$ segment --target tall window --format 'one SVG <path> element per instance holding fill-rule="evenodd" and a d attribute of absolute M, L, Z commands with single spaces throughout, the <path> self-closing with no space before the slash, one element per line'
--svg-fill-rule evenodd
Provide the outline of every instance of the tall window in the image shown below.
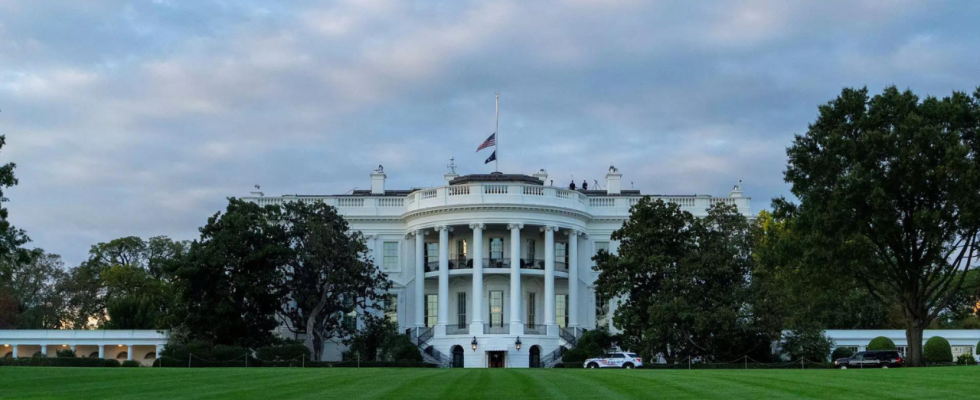
<path fill-rule="evenodd" d="M 437 319 L 438 295 L 430 294 L 425 296 L 425 313 L 424 317 L 426 326 L 429 327 L 434 327 L 437 323 Z"/>
<path fill-rule="evenodd" d="M 343 328 L 351 332 L 356 329 L 357 317 L 357 313 L 354 302 L 351 298 L 351 300 L 345 300 L 344 303 L 345 308 L 351 310 L 344 313 L 342 321 Z"/>
<path fill-rule="evenodd" d="M 466 300 L 466 292 L 459 292 L 457 296 L 457 327 L 461 329 L 465 328 L 467 325 L 466 311 L 467 307 Z"/>
<path fill-rule="evenodd" d="M 456 241 L 456 249 L 455 254 L 452 258 L 454 261 L 456 268 L 461 268 L 465 267 L 467 260 L 467 244 L 465 240 L 461 239 Z"/>
<path fill-rule="evenodd" d="M 356 328 L 357 322 L 357 314 L 356 310 L 353 310 L 344 314 L 342 322 L 344 329 L 349 332 L 353 332 Z"/>
<path fill-rule="evenodd" d="M 398 295 L 392 294 L 388 299 L 385 304 L 385 316 L 387 320 L 397 325 L 398 321 Z"/>
<path fill-rule="evenodd" d="M 501 260 L 504 258 L 503 247 L 503 238 L 497 237 L 493 238 L 490 238 L 490 260 Z"/>
<path fill-rule="evenodd" d="M 439 251 L 438 246 L 440 245 L 436 242 L 430 242 L 425 244 L 425 250 L 424 255 L 426 262 L 426 266 L 425 270 L 428 272 L 434 270 L 438 264 L 438 259 Z"/>
<path fill-rule="evenodd" d="M 532 292 L 528 293 L 527 304 L 527 319 L 526 324 L 528 328 L 533 329 L 536 327 L 536 294 Z"/>
<path fill-rule="evenodd" d="M 383 242 L 383 269 L 387 271 L 394 271 L 399 269 L 399 242 Z"/>
<path fill-rule="evenodd" d="M 596 241 L 595 244 L 595 250 L 597 255 L 600 250 L 602 250 L 609 252 L 610 250 L 610 242 L 606 241 Z"/>
<path fill-rule="evenodd" d="M 527 240 L 527 262 L 529 263 L 533 263 L 533 261 L 536 257 L 536 241 L 532 239 L 528 239 L 530 240 Z"/>
<path fill-rule="evenodd" d="M 595 312 L 596 318 L 596 329 L 609 328 L 609 307 L 607 299 L 599 294 L 595 294 L 595 302 L 596 308 Z"/>
<path fill-rule="evenodd" d="M 503 291 L 489 291 L 490 303 L 490 327 L 503 327 Z"/>
<path fill-rule="evenodd" d="M 567 269 L 567 265 L 568 249 L 567 243 L 561 242 L 555 242 L 555 260 L 556 268 L 561 269 Z"/>
<path fill-rule="evenodd" d="M 561 328 L 567 327 L 568 321 L 567 322 L 569 310 L 567 301 L 568 295 L 560 294 L 556 296 L 556 324 Z"/>

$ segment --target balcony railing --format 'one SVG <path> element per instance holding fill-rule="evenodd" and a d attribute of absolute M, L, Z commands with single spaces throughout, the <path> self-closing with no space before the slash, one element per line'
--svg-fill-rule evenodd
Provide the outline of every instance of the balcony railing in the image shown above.
<path fill-rule="evenodd" d="M 565 261 L 555 261 L 555 270 L 558 271 L 568 271 L 568 263 Z"/>
<path fill-rule="evenodd" d="M 510 268 L 510 262 L 509 258 L 483 258 L 483 268 Z"/>
<path fill-rule="evenodd" d="M 434 272 L 439 270 L 439 262 L 440 261 L 437 260 L 433 261 L 427 261 L 425 264 L 425 272 Z"/>
<path fill-rule="evenodd" d="M 485 324 L 485 334 L 509 334 L 509 325 L 507 324 L 498 325 L 494 324 Z"/>
<path fill-rule="evenodd" d="M 449 267 L 450 270 L 463 269 L 473 269 L 473 261 L 465 256 L 450 256 Z"/>
<path fill-rule="evenodd" d="M 525 258 L 521 260 L 521 269 L 530 269 L 543 270 L 545 263 L 543 259 L 535 259 Z"/>
<path fill-rule="evenodd" d="M 451 324 L 446 327 L 446 335 L 464 335 L 469 333 L 468 326 L 464 325 L 456 324 Z"/>
<path fill-rule="evenodd" d="M 543 335 L 547 334 L 547 330 L 545 325 L 533 323 L 525 324 L 524 331 L 525 335 Z"/>

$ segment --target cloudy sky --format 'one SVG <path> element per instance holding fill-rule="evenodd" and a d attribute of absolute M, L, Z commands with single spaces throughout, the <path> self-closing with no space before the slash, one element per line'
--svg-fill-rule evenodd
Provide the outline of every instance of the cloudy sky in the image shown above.
<path fill-rule="evenodd" d="M 526 174 L 545 167 L 557 183 L 599 179 L 611 163 L 624 172 L 624 183 L 654 194 L 725 194 L 739 178 L 757 210 L 767 207 L 771 198 L 789 193 L 782 179 L 786 145 L 814 119 L 817 106 L 833 98 L 845 86 L 866 86 L 875 92 L 890 84 L 938 97 L 980 86 L 980 2 L 896 1 L 656 1 L 416 1 L 352 0 L 335 2 L 214 0 L 0 0 L 0 131 L 7 139 L 0 161 L 16 161 L 20 185 L 7 191 L 12 222 L 28 231 L 36 246 L 61 254 L 70 265 L 82 260 L 93 243 L 127 235 L 193 238 L 208 216 L 222 207 L 226 196 L 245 196 L 256 183 L 268 194 L 332 194 L 369 186 L 369 170 L 384 163 L 390 189 L 437 185 L 452 155 L 463 173 L 492 172 L 474 148 L 493 130 L 493 95 L 501 92 L 501 169 Z"/>

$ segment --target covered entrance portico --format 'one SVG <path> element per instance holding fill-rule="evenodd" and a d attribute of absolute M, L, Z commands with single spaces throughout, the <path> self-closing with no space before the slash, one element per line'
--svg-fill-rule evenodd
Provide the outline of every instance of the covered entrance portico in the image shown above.
<path fill-rule="evenodd" d="M 488 368 L 504 368 L 506 365 L 506 351 L 501 350 L 497 351 L 487 351 Z"/>

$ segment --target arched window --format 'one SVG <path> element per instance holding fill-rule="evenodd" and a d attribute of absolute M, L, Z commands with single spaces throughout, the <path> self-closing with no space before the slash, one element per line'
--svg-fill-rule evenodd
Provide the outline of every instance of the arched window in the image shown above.
<path fill-rule="evenodd" d="M 9 352 L 7 352 L 4 356 L 4 358 L 9 359 L 13 357 L 13 352 L 11 351 Z"/>
<path fill-rule="evenodd" d="M 464 357 L 464 351 L 462 347 L 457 345 L 452 348 L 452 368 L 463 368 L 464 366 L 463 355 Z"/>
<path fill-rule="evenodd" d="M 145 360 L 156 359 L 157 357 L 155 352 L 150 352 L 146 354 L 144 358 Z"/>
<path fill-rule="evenodd" d="M 124 351 L 117 353 L 116 359 L 128 359 L 128 352 Z"/>
<path fill-rule="evenodd" d="M 91 358 L 99 358 L 99 352 L 97 351 L 93 351 L 95 352 L 90 353 L 88 357 Z"/>
<path fill-rule="evenodd" d="M 541 350 L 539 345 L 533 345 L 529 350 L 529 368 L 542 368 L 541 362 L 540 355 Z"/>

